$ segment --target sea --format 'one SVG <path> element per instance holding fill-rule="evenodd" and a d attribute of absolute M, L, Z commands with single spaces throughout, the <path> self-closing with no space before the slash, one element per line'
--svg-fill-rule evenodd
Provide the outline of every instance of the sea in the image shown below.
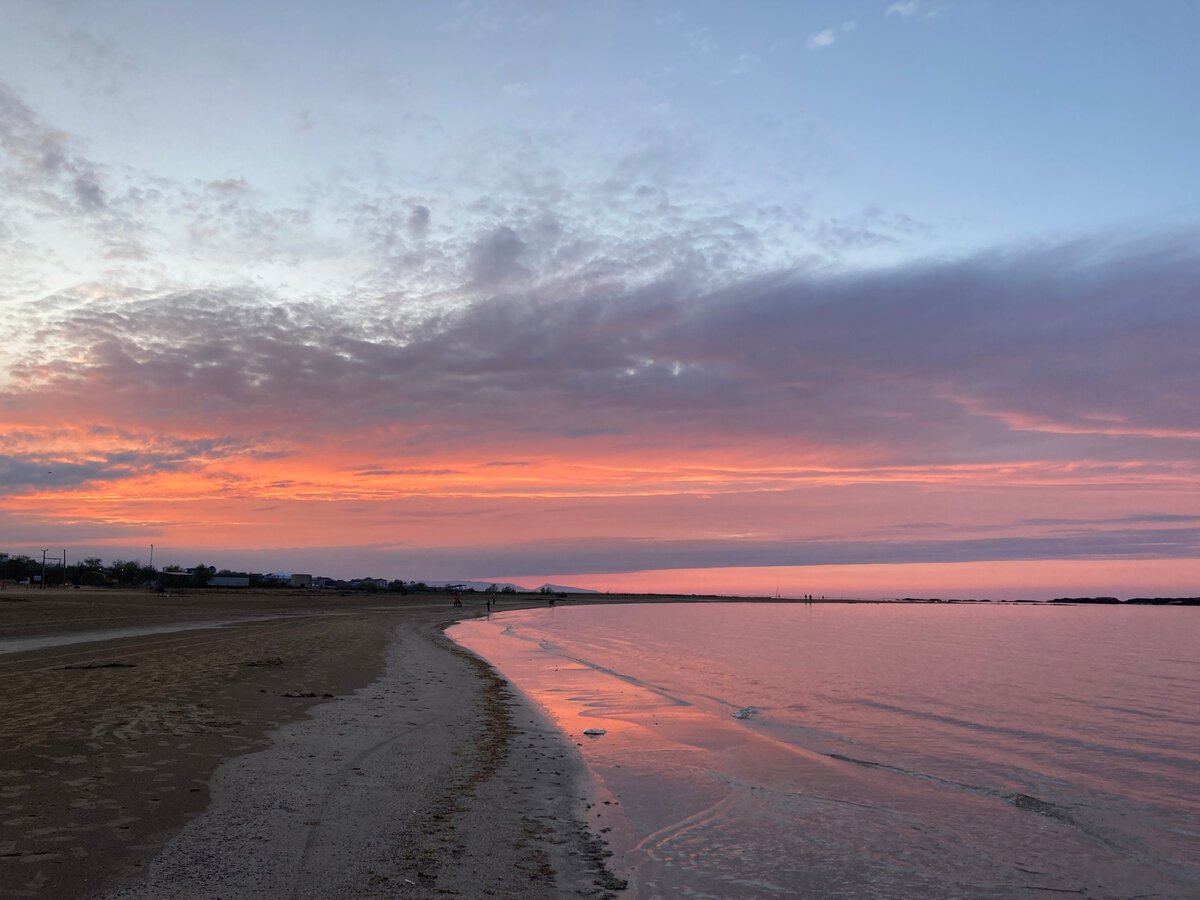
<path fill-rule="evenodd" d="M 450 637 L 483 656 L 560 727 L 581 752 L 594 781 L 584 815 L 614 851 L 610 866 L 629 882 L 627 898 L 904 898 L 1200 898 L 1200 608 L 996 603 L 646 603 L 574 606 L 562 601 L 555 607 L 499 613 L 455 625 Z"/>

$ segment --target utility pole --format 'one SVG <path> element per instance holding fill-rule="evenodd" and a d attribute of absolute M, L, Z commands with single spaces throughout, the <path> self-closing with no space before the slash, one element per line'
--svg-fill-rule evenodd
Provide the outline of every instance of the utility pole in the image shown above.
<path fill-rule="evenodd" d="M 153 569 L 153 564 L 154 546 L 152 542 L 150 545 L 150 559 L 149 566 L 152 571 Z"/>
<path fill-rule="evenodd" d="M 46 556 L 48 552 L 48 548 L 42 550 L 43 557 L 42 564 L 41 589 L 44 590 L 46 581 Z"/>

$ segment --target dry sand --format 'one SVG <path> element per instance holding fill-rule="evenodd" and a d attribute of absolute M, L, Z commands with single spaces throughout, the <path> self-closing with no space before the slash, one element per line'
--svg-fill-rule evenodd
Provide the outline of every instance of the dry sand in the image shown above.
<path fill-rule="evenodd" d="M 102 591 L 20 591 L 0 592 L 0 641 L 124 627 L 227 621 L 235 624 L 0 654 L 0 897 L 224 898 L 613 896 L 619 885 L 603 867 L 603 847 L 579 822 L 588 777 L 574 749 L 483 662 L 442 637 L 441 627 L 484 602 L 453 611 L 444 596 L 269 594 L 197 594 L 170 597 Z"/>

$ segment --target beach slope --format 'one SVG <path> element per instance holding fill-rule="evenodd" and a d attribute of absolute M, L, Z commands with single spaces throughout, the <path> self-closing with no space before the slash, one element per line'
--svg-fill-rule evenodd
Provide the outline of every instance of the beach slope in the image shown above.
<path fill-rule="evenodd" d="M 613 896 L 619 886 L 603 868 L 603 848 L 578 821 L 587 775 L 572 747 L 483 662 L 450 642 L 440 631 L 453 615 L 441 602 L 327 608 L 307 601 L 284 604 L 286 612 L 250 603 L 237 607 L 238 624 L 0 655 L 6 690 L 0 697 L 0 896 L 147 898 L 478 896 L 532 898 Z M 6 614 L 3 636 L 36 633 L 36 615 Z"/>

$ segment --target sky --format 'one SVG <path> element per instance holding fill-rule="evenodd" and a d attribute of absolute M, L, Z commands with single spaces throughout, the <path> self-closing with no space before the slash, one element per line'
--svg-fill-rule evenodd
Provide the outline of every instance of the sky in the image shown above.
<path fill-rule="evenodd" d="M 246 570 L 704 593 L 1001 598 L 1200 595 L 1200 17 L 1196 2 L 909 0 L 873 2 L 193 2 L 0 0 L 0 507 L 0 552 L 130 559 Z"/>

